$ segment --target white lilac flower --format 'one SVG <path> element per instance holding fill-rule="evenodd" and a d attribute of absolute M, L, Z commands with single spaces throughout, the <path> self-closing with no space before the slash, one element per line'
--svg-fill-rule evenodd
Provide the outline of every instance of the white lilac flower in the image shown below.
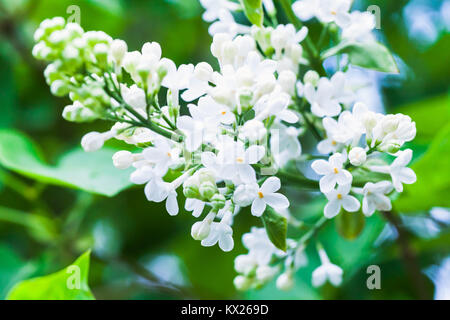
<path fill-rule="evenodd" d="M 384 211 L 388 211 L 392 209 L 391 200 L 386 195 L 390 193 L 393 189 L 392 183 L 388 181 L 381 181 L 377 183 L 372 183 L 370 182 L 365 185 L 363 189 L 363 194 L 364 196 L 362 204 L 362 210 L 364 214 L 369 217 L 377 210 Z"/>
<path fill-rule="evenodd" d="M 240 131 L 240 135 L 243 139 L 247 139 L 250 143 L 255 143 L 263 141 L 267 134 L 267 130 L 262 121 L 256 120 L 257 119 L 253 119 L 248 121 L 242 126 L 242 127 Z"/>
<path fill-rule="evenodd" d="M 237 23 L 234 18 L 230 11 L 224 9 L 220 10 L 218 17 L 220 19 L 211 24 L 208 30 L 209 34 L 213 36 L 220 33 L 227 33 L 233 37 L 239 34 L 245 34 L 250 33 L 251 28 L 245 25 Z"/>
<path fill-rule="evenodd" d="M 268 265 L 272 257 L 273 256 L 282 257 L 287 256 L 285 252 L 275 247 L 268 237 L 265 228 L 260 228 L 252 227 L 251 232 L 247 233 L 242 236 L 242 243 L 249 251 L 248 255 L 254 259 L 258 265 Z"/>
<path fill-rule="evenodd" d="M 145 194 L 148 201 L 161 202 L 164 198 L 164 194 L 162 185 L 164 183 L 161 176 L 157 175 L 151 166 L 147 165 L 143 165 L 135 170 L 130 176 L 130 181 L 135 184 L 145 184 L 144 190 L 144 194 Z"/>
<path fill-rule="evenodd" d="M 324 216 L 330 219 L 338 215 L 342 208 L 348 212 L 355 212 L 359 210 L 361 205 L 357 198 L 353 196 L 349 195 L 350 190 L 352 185 L 348 184 L 346 185 L 341 185 L 334 189 L 326 193 L 325 194 L 328 200 L 328 202 L 324 209 Z"/>
<path fill-rule="evenodd" d="M 206 121 L 207 119 L 203 113 L 197 111 L 197 106 L 193 105 L 189 105 L 191 116 L 180 116 L 177 120 L 176 124 L 178 129 L 179 129 L 184 133 L 186 137 L 185 142 L 185 146 L 188 151 L 192 152 L 196 150 L 204 143 L 210 142 L 210 138 L 211 139 L 215 138 L 218 128 L 216 123 Z"/>
<path fill-rule="evenodd" d="M 204 7 L 205 11 L 202 16 L 203 20 L 209 22 L 219 19 L 220 12 L 225 9 L 225 10 L 229 10 L 234 11 L 239 9 L 240 5 L 234 2 L 227 0 L 200 0 L 201 5 Z"/>
<path fill-rule="evenodd" d="M 217 125 L 221 123 L 230 125 L 236 121 L 236 118 L 234 114 L 228 106 L 218 103 L 210 96 L 206 96 L 200 98 L 198 102 L 198 109 L 194 105 L 190 110 L 191 114 L 196 113 L 198 114 L 197 118 L 204 119 L 204 122 L 210 122 L 213 126 Z"/>
<path fill-rule="evenodd" d="M 220 222 L 211 222 L 211 229 L 209 234 L 207 238 L 206 238 L 201 241 L 202 246 L 206 246 L 207 247 L 212 246 L 218 243 L 219 247 L 225 252 L 231 251 L 234 246 L 234 241 L 232 237 L 233 231 L 230 225 L 232 221 L 231 222 L 232 217 L 232 213 L 228 211 L 225 213 Z"/>
<path fill-rule="evenodd" d="M 154 169 L 157 174 L 161 176 L 165 175 L 167 171 L 171 166 L 175 166 L 181 163 L 182 159 L 180 156 L 180 150 L 178 147 L 174 147 L 172 143 L 168 140 L 163 138 L 153 140 L 154 146 L 144 149 L 142 154 L 145 159 L 154 164 Z"/>
<path fill-rule="evenodd" d="M 339 153 L 336 153 L 331 156 L 328 161 L 322 160 L 317 160 L 313 162 L 311 166 L 314 171 L 318 174 L 323 176 L 320 180 L 320 189 L 322 193 L 327 193 L 334 189 L 335 185 L 338 184 L 341 186 L 351 184 L 353 178 L 350 172 L 344 169 L 343 165 L 346 160 L 345 156 Z"/>
<path fill-rule="evenodd" d="M 280 210 L 285 209 L 289 206 L 289 201 L 287 197 L 277 192 L 281 187 L 281 183 L 279 178 L 275 177 L 269 177 L 262 185 L 259 189 L 255 198 L 252 203 L 251 210 L 252 215 L 259 217 L 263 214 L 265 210 L 267 205 L 268 205 L 275 209 L 275 210 L 280 209 Z"/>
<path fill-rule="evenodd" d="M 334 96 L 335 91 L 333 85 L 329 79 L 325 78 L 320 78 L 318 85 L 316 90 L 313 85 L 307 82 L 304 87 L 304 95 L 305 97 L 311 105 L 311 112 L 319 117 L 323 117 L 327 116 L 332 117 L 337 116 L 341 110 L 341 106 L 338 101 Z"/>
<path fill-rule="evenodd" d="M 373 130 L 373 141 L 372 145 L 379 144 L 378 148 L 383 151 L 390 153 L 396 153 L 404 143 L 413 140 L 416 134 L 416 126 L 414 121 L 413 123 L 410 117 L 402 114 L 397 114 L 395 115 L 387 115 L 380 118 Z"/>
<path fill-rule="evenodd" d="M 136 109 L 145 109 L 146 105 L 147 105 L 146 100 L 146 96 L 144 90 L 143 90 L 136 85 L 134 84 L 129 89 L 126 85 L 121 85 L 121 93 L 124 100 L 127 104 Z"/>
<path fill-rule="evenodd" d="M 343 39 L 365 42 L 374 41 L 374 37 L 372 32 L 376 25 L 375 17 L 372 13 L 368 12 L 363 12 L 355 11 L 350 13 L 348 22 L 342 26 L 342 35 L 341 35 Z"/>
<path fill-rule="evenodd" d="M 269 281 L 279 272 L 279 268 L 277 267 L 273 267 L 266 265 L 261 265 L 257 267 L 256 272 L 256 279 L 262 282 L 263 283 L 265 283 Z"/>
<path fill-rule="evenodd" d="M 355 147 L 351 149 L 348 155 L 350 163 L 355 166 L 360 166 L 365 163 L 367 158 L 367 154 L 365 150 L 363 148 L 357 147 Z"/>
<path fill-rule="evenodd" d="M 184 65 L 180 65 L 177 70 L 175 63 L 170 60 L 167 61 L 171 61 L 167 65 L 168 69 L 166 75 L 162 81 L 162 85 L 170 90 L 171 94 L 171 98 L 174 106 L 179 106 L 179 91 L 188 88 L 191 79 L 194 72 L 194 67 L 192 64 Z"/>
<path fill-rule="evenodd" d="M 302 130 L 294 127 L 287 127 L 281 123 L 277 123 L 272 126 L 270 142 L 272 154 L 274 158 L 276 164 L 280 167 L 285 166 L 290 160 L 298 158 L 302 152 L 302 148 L 299 140 L 299 136 Z"/>
<path fill-rule="evenodd" d="M 234 269 L 239 273 L 246 275 L 253 271 L 258 265 L 258 261 L 252 256 L 248 254 L 242 254 L 238 256 L 237 256 L 234 261 Z"/>
<path fill-rule="evenodd" d="M 258 195 L 259 186 L 255 181 L 254 183 L 244 184 L 240 184 L 236 189 L 233 194 L 233 202 L 242 207 L 246 207 L 250 205 L 251 205 Z"/>
<path fill-rule="evenodd" d="M 297 32 L 293 24 L 283 25 L 279 24 L 271 33 L 271 42 L 272 46 L 275 50 L 275 53 L 278 58 L 280 58 L 283 50 L 289 49 L 293 46 L 298 46 L 300 42 L 302 42 L 306 37 L 308 33 L 308 27 L 303 27 Z"/>
<path fill-rule="evenodd" d="M 319 254 L 321 262 L 321 266 L 314 270 L 312 274 L 312 283 L 314 287 L 319 287 L 325 284 L 327 280 L 334 286 L 339 286 L 342 282 L 343 270 L 338 266 L 330 262 L 330 261 L 324 249 L 320 247 Z"/>
<path fill-rule="evenodd" d="M 348 11 L 349 11 L 353 0 L 320 0 L 319 9 L 317 13 L 317 17 L 320 21 L 324 23 L 328 23 L 335 22 L 338 26 L 342 27 L 348 24 L 350 19 Z"/>
<path fill-rule="evenodd" d="M 370 166 L 369 168 L 373 171 L 377 172 L 390 174 L 392 179 L 392 183 L 397 192 L 403 192 L 403 184 L 411 184 L 415 183 L 417 179 L 414 171 L 410 168 L 406 167 L 410 162 L 412 158 L 412 149 L 408 149 L 403 151 L 399 151 L 396 155 L 397 157 L 390 166 Z"/>
<path fill-rule="evenodd" d="M 290 102 L 290 98 L 288 94 L 279 92 L 274 90 L 270 95 L 267 95 L 261 98 L 257 103 L 254 108 L 255 112 L 255 119 L 262 121 L 266 119 L 271 116 L 276 116 L 280 119 L 288 123 L 296 123 L 298 120 L 298 116 L 291 110 L 287 109 Z"/>
<path fill-rule="evenodd" d="M 200 200 L 191 198 L 187 198 L 185 204 L 185 210 L 188 211 L 192 211 L 192 215 L 195 217 L 199 217 L 202 213 L 205 207 L 206 203 Z"/>
<path fill-rule="evenodd" d="M 320 0 L 297 0 L 299 1 L 295 1 L 292 5 L 292 8 L 295 14 L 300 20 L 305 21 L 309 20 L 313 18 L 317 15 L 319 10 Z"/>
<path fill-rule="evenodd" d="M 354 116 L 349 111 L 345 111 L 340 114 L 337 122 L 335 119 L 328 117 L 324 118 L 322 122 L 326 132 L 326 139 L 320 142 L 317 146 L 318 152 L 325 154 L 332 153 L 341 150 L 344 145 L 357 144 L 364 132 L 364 129 Z"/>
<path fill-rule="evenodd" d="M 257 180 L 254 168 L 251 165 L 258 163 L 264 155 L 266 149 L 262 146 L 253 145 L 245 149 L 245 145 L 240 141 L 234 141 L 231 139 L 226 139 L 219 145 L 219 151 L 217 155 L 217 162 L 220 167 L 220 176 L 227 177 L 230 179 L 237 178 L 244 182 L 251 183 Z"/>

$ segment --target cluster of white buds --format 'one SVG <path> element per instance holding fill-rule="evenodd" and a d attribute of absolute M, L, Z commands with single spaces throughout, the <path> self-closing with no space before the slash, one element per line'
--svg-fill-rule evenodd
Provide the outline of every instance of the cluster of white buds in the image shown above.
<path fill-rule="evenodd" d="M 192 224 L 191 235 L 204 246 L 218 245 L 225 252 L 233 249 L 233 221 L 242 208 L 249 207 L 251 214 L 264 220 L 268 207 L 279 213 L 291 206 L 288 198 L 279 192 L 284 182 L 296 176 L 298 184 L 322 191 L 328 200 L 324 213 L 327 218 L 335 217 L 343 209 L 350 212 L 361 210 L 369 217 L 377 210 L 388 210 L 392 207 L 389 196 L 393 189 L 401 193 L 404 183 L 414 183 L 415 173 L 405 166 L 411 161 L 412 150 L 400 151 L 401 147 L 416 136 L 415 125 L 408 116 L 400 115 L 384 115 L 372 112 L 356 99 L 358 88 L 352 85 L 345 68 L 329 74 L 325 71 L 317 49 L 312 50 L 307 27 L 302 27 L 299 20 L 286 25 L 277 23 L 276 10 L 271 0 L 262 1 L 271 23 L 251 26 L 236 23 L 233 14 L 239 10 L 248 10 L 239 2 L 224 0 L 200 0 L 206 11 L 202 17 L 212 24 L 209 31 L 213 36 L 210 53 L 218 60 L 219 71 L 206 62 L 176 66 L 170 59 L 163 58 L 160 45 L 154 42 L 144 44 L 140 51 L 129 52 L 125 42 L 97 31 L 84 32 L 80 26 L 57 18 L 43 21 L 35 35 L 34 57 L 50 63 L 44 73 L 52 92 L 59 96 L 67 95 L 74 102 L 64 108 L 64 119 L 77 122 L 101 119 L 113 122 L 111 129 L 105 132 L 90 132 L 83 137 L 81 144 L 86 151 L 97 151 L 110 138 L 122 140 L 141 151 L 119 150 L 113 157 L 113 163 L 119 169 L 134 168 L 129 178 L 134 184 L 143 185 L 146 198 L 154 202 L 165 202 L 167 211 L 171 216 L 179 213 L 178 196 L 180 190 L 186 199 L 184 207 L 200 220 Z M 269 238 L 265 229 L 254 228 L 242 238 L 250 253 L 236 258 L 236 269 L 240 274 L 234 282 L 242 290 L 262 286 L 281 272 L 276 281 L 279 288 L 286 290 L 293 286 L 295 272 L 307 262 L 304 253 L 306 242 L 287 238 L 286 251 L 279 250 Z M 302 21 L 316 17 L 338 40 L 371 41 L 373 15 L 359 12 L 350 12 L 351 0 L 300 0 L 291 5 L 288 0 L 281 0 L 282 7 L 295 19 L 294 11 Z M 318 157 L 310 154 L 302 155 L 301 137 L 311 131 L 318 139 L 317 150 L 330 158 L 313 161 L 312 168 L 321 178 L 319 183 L 287 170 L 290 160 L 300 161 Z M 318 253 L 323 264 L 313 273 L 313 284 L 321 286 L 328 278 L 333 285 L 340 285 L 343 270 L 331 263 L 321 247 Z M 396 157 L 392 164 L 387 162 L 388 157 Z"/>

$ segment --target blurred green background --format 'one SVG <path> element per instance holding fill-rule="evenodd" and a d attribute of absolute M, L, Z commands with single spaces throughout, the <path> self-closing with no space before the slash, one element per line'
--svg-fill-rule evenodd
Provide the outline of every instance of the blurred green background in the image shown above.
<path fill-rule="evenodd" d="M 43 19 L 56 16 L 68 17 L 67 8 L 75 4 L 81 8 L 81 25 L 86 30 L 103 30 L 113 37 L 126 40 L 130 50 L 138 50 L 145 41 L 157 41 L 162 45 L 164 56 L 173 59 L 177 64 L 210 61 L 208 25 L 201 20 L 202 9 L 197 0 L 150 0 L 142 1 L 100 0 L 69 1 L 63 0 L 0 0 L 0 291 L 0 299 L 4 299 L 12 286 L 22 280 L 52 273 L 67 266 L 88 249 L 92 248 L 89 284 L 96 298 L 103 299 L 253 298 L 258 299 L 298 298 L 310 299 L 333 298 L 367 299 L 418 298 L 404 268 L 399 248 L 393 236 L 386 236 L 385 222 L 378 216 L 368 219 L 364 232 L 354 241 L 344 240 L 338 236 L 332 224 L 323 231 L 324 243 L 329 243 L 329 255 L 344 268 L 346 275 L 344 285 L 338 289 L 328 286 L 314 290 L 310 285 L 310 273 L 317 265 L 314 251 L 310 250 L 310 264 L 299 272 L 296 288 L 289 292 L 278 292 L 272 283 L 260 291 L 237 293 L 233 286 L 233 259 L 245 250 L 240 242 L 241 235 L 260 222 L 247 214 L 238 215 L 234 228 L 235 250 L 225 254 L 217 247 L 205 248 L 191 238 L 189 230 L 195 219 L 185 212 L 171 218 L 160 205 L 147 202 L 140 187 L 128 187 L 127 174 L 113 169 L 110 157 L 115 149 L 124 147 L 120 142 L 112 142 L 99 154 L 83 155 L 78 146 L 83 133 L 107 129 L 106 123 L 75 124 L 64 121 L 61 116 L 62 109 L 70 101 L 52 96 L 42 74 L 44 66 L 33 59 L 31 53 L 33 32 Z M 437 206 L 449 207 L 449 159 L 450 1 L 391 1 L 356 1 L 356 8 L 365 9 L 371 4 L 381 7 L 381 30 L 376 32 L 397 56 L 401 71 L 399 76 L 376 76 L 381 99 L 388 113 L 402 112 L 409 115 L 417 122 L 418 138 L 409 146 L 415 150 L 415 162 L 420 160 L 417 185 L 408 189 L 399 201 L 398 210 L 410 213 L 402 219 L 422 271 L 450 255 L 450 234 L 448 224 L 432 220 L 428 215 L 430 208 Z M 369 291 L 366 286 L 366 267 L 371 264 L 379 264 L 382 271 L 382 290 Z M 321 215 L 322 202 L 313 202 L 293 212 L 298 218 Z M 432 281 L 424 276 L 423 296 L 432 299 L 434 292 Z M 107 192 L 96 192 L 99 184 L 111 186 Z M 290 196 L 301 204 L 304 198 L 291 191 Z M 89 193 L 78 189 L 94 191 Z"/>

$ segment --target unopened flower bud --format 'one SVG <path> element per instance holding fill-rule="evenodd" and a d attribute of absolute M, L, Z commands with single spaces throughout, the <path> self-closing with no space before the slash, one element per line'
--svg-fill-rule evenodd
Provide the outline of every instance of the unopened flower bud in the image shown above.
<path fill-rule="evenodd" d="M 256 277 L 259 281 L 264 282 L 264 283 L 269 281 L 274 277 L 277 272 L 277 268 L 274 268 L 267 265 L 260 265 L 256 270 Z"/>
<path fill-rule="evenodd" d="M 98 43 L 100 44 L 96 44 L 94 48 L 94 54 L 96 58 L 97 62 L 100 66 L 105 66 L 107 62 L 107 57 L 108 51 L 109 49 L 107 45 L 103 43 Z"/>
<path fill-rule="evenodd" d="M 233 281 L 235 288 L 240 291 L 245 291 L 250 289 L 252 285 L 252 280 L 244 276 L 240 275 L 239 275 L 235 277 Z"/>
<path fill-rule="evenodd" d="M 183 194 L 184 194 L 186 198 L 199 198 L 200 196 L 198 186 L 198 181 L 196 176 L 190 176 L 183 184 Z"/>
<path fill-rule="evenodd" d="M 310 70 L 304 76 L 303 82 L 306 84 L 307 83 L 309 83 L 313 85 L 313 86 L 317 86 L 318 83 L 320 79 L 320 77 L 318 73 L 316 71 Z"/>
<path fill-rule="evenodd" d="M 67 120 L 67 121 L 76 122 L 87 122 L 96 119 L 96 116 L 94 112 L 86 107 L 78 101 L 76 101 L 71 105 L 67 105 L 64 109 L 62 114 L 63 118 Z"/>
<path fill-rule="evenodd" d="M 212 68 L 209 64 L 205 62 L 200 62 L 202 63 L 197 64 L 194 70 L 194 74 L 197 79 L 204 81 L 209 81 L 213 73 L 213 69 Z"/>
<path fill-rule="evenodd" d="M 354 147 L 356 148 L 352 148 L 349 153 L 349 160 L 351 164 L 355 166 L 359 166 L 366 162 L 367 156 L 366 151 L 362 148 L 358 147 Z"/>
<path fill-rule="evenodd" d="M 208 182 L 215 183 L 215 179 L 216 179 L 214 172 L 208 169 L 204 168 L 202 168 L 196 172 L 196 175 L 198 179 L 198 182 L 201 184 L 205 182 Z"/>
<path fill-rule="evenodd" d="M 120 65 L 122 62 L 128 49 L 126 42 L 122 40 L 118 39 L 117 39 L 112 42 L 110 49 L 111 55 L 115 62 Z"/>
<path fill-rule="evenodd" d="M 278 277 L 276 282 L 276 286 L 279 290 L 288 291 L 293 288 L 294 282 L 291 273 L 287 272 L 285 272 Z"/>
<path fill-rule="evenodd" d="M 69 93 L 70 88 L 69 87 L 63 80 L 57 80 L 53 81 L 50 87 L 50 89 L 53 95 L 61 97 Z"/>
<path fill-rule="evenodd" d="M 124 150 L 115 153 L 112 158 L 114 166 L 119 169 L 126 169 L 130 167 L 133 164 L 134 160 L 133 155 L 131 152 Z"/>
<path fill-rule="evenodd" d="M 81 144 L 83 148 L 86 152 L 93 152 L 98 150 L 102 148 L 105 140 L 103 134 L 98 132 L 92 131 L 94 132 L 90 132 L 83 136 L 82 141 L 81 139 Z"/>
<path fill-rule="evenodd" d="M 219 210 L 224 208 L 226 203 L 226 199 L 225 198 L 222 194 L 218 193 L 217 193 L 213 195 L 210 201 L 214 209 Z"/>
<path fill-rule="evenodd" d="M 204 198 L 205 199 L 211 199 L 217 192 L 217 188 L 216 184 L 212 182 L 211 182 L 208 181 L 204 182 L 200 185 L 199 190 L 200 196 Z"/>
<path fill-rule="evenodd" d="M 211 224 L 213 221 L 216 213 L 210 212 L 205 218 L 203 221 L 196 222 L 192 227 L 191 231 L 191 235 L 195 240 L 199 240 L 200 241 L 206 239 L 209 235 L 211 228 Z"/>
<path fill-rule="evenodd" d="M 291 96 L 295 95 L 295 86 L 297 79 L 297 78 L 294 72 L 287 70 L 281 72 L 278 78 L 278 82 L 284 91 L 291 95 Z"/>

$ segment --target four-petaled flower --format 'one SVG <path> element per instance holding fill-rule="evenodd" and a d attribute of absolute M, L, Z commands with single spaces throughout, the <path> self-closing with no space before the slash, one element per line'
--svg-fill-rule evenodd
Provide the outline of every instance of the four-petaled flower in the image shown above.
<path fill-rule="evenodd" d="M 338 215 L 342 207 L 349 212 L 357 212 L 360 208 L 360 203 L 356 197 L 349 195 L 350 190 L 352 185 L 348 184 L 346 185 L 340 185 L 336 190 L 332 190 L 325 194 L 328 200 L 328 202 L 324 209 L 324 216 L 330 219 Z"/>
<path fill-rule="evenodd" d="M 349 171 L 345 170 L 343 167 L 344 162 L 346 161 L 346 157 L 340 153 L 336 153 L 331 156 L 328 161 L 322 160 L 317 160 L 313 162 L 311 166 L 314 171 L 318 174 L 323 176 L 320 180 L 319 185 L 322 193 L 327 193 L 334 189 L 336 184 L 343 185 L 351 184 L 353 178 Z"/>

